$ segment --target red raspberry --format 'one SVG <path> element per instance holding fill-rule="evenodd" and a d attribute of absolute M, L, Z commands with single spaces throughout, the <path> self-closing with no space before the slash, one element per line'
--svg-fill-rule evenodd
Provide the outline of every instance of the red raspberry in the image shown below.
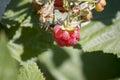
<path fill-rule="evenodd" d="M 54 32 L 54 39 L 57 43 L 58 45 L 63 46 L 71 46 L 77 43 L 80 37 L 79 28 L 77 25 L 74 29 L 75 30 L 70 31 L 66 30 L 62 30 L 61 26 L 62 27 L 63 26 L 56 24 L 58 25 L 55 25 L 53 30 Z"/>
<path fill-rule="evenodd" d="M 55 0 L 54 5 L 56 7 L 63 7 L 63 0 Z"/>
<path fill-rule="evenodd" d="M 63 4 L 63 0 L 55 0 L 54 5 L 54 7 L 57 7 L 61 13 L 68 12 L 68 10 L 64 9 Z"/>
<path fill-rule="evenodd" d="M 58 10 L 62 13 L 68 12 L 68 10 L 67 10 L 63 8 Z"/>

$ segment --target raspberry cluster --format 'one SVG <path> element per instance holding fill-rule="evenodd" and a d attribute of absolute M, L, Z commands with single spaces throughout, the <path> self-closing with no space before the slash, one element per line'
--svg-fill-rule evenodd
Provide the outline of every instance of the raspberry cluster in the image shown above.
<path fill-rule="evenodd" d="M 34 10 L 37 11 L 38 14 L 40 14 L 40 19 L 39 17 L 40 23 L 41 23 L 43 27 L 44 25 L 46 29 L 48 29 L 52 30 L 54 39 L 59 46 L 71 46 L 77 43 L 80 37 L 80 24 L 89 20 L 92 18 L 92 10 L 94 9 L 98 12 L 100 12 L 104 10 L 104 6 L 106 5 L 106 1 L 104 0 L 33 0 L 33 2 L 32 2 Z M 56 15 L 55 14 L 57 10 L 62 14 L 63 13 L 67 13 L 66 18 L 63 20 L 59 19 L 55 20 Z M 74 24 L 75 23 L 77 24 Z"/>

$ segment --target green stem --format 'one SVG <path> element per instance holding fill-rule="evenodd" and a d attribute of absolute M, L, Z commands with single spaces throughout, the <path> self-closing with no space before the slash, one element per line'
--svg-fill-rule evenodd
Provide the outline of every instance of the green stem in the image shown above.
<path fill-rule="evenodd" d="M 52 22 L 53 25 L 55 22 L 55 17 L 54 15 Z M 53 9 L 53 14 L 55 14 L 55 9 Z"/>

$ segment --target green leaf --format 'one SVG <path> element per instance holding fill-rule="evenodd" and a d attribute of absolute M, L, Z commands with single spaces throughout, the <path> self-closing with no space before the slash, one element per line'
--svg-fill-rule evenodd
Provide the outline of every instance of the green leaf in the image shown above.
<path fill-rule="evenodd" d="M 7 45 L 7 41 L 5 36 L 2 32 L 0 36 L 0 80 L 16 80 L 17 78 L 17 63 L 16 63 L 15 59 L 12 58 L 10 54 L 11 54 L 11 53 L 8 48 Z"/>
<path fill-rule="evenodd" d="M 38 68 L 37 64 L 36 63 L 32 61 L 27 61 L 29 62 L 24 63 L 22 67 L 20 69 L 20 73 L 18 77 L 18 80 L 45 80 L 45 77 L 44 79 L 43 75 Z"/>
<path fill-rule="evenodd" d="M 113 1 L 114 0 L 110 0 L 106 2 L 108 3 L 107 4 L 104 11 L 101 13 L 95 13 L 94 11 L 94 17 L 93 19 L 88 25 L 81 28 L 81 37 L 80 44 L 82 45 L 82 49 L 85 51 L 89 52 L 96 51 L 102 51 L 106 53 L 113 53 L 118 55 L 119 58 L 120 54 L 120 11 L 119 13 L 120 7 L 118 7 L 120 2 L 119 0 Z"/>
<path fill-rule="evenodd" d="M 19 38 L 21 35 L 21 30 L 23 29 L 19 28 L 18 31 L 17 29 L 12 39 L 9 41 L 8 46 L 8 47 L 12 54 L 11 54 L 17 61 L 21 62 L 22 60 L 21 61 L 21 56 L 23 52 L 23 46 L 21 44 L 17 44 L 16 45 L 15 40 L 19 39 Z M 10 30 L 9 31 L 10 33 Z"/>
<path fill-rule="evenodd" d="M 23 46 L 21 45 L 16 44 L 12 42 L 9 42 L 8 47 L 11 53 L 12 57 L 16 59 L 17 61 L 21 62 L 22 60 L 21 61 L 21 56 L 23 52 Z"/>
<path fill-rule="evenodd" d="M 85 53 L 80 49 L 75 48 L 71 47 L 65 47 L 61 48 L 61 47 L 56 46 L 52 48 L 51 48 L 47 51 L 39 55 L 39 59 L 40 63 L 38 63 L 40 67 L 42 72 L 43 72 L 46 77 L 46 80 L 114 80 L 116 77 L 116 79 L 120 77 L 120 60 L 116 55 L 110 54 L 105 54 L 101 51 L 95 52 Z"/>
<path fill-rule="evenodd" d="M 53 40 L 50 33 L 46 32 L 45 30 L 40 28 L 39 25 L 40 27 L 39 21 L 39 17 L 36 12 L 35 14 L 34 11 L 33 13 L 31 1 L 27 0 L 11 0 L 11 3 L 9 4 L 7 9 L 2 20 L 2 24 L 10 26 L 9 30 L 8 28 L 6 32 L 7 33 L 9 37 L 9 34 L 11 39 L 11 37 L 13 38 L 9 41 L 12 41 L 12 51 L 17 49 L 14 48 L 18 48 L 18 53 L 20 50 L 20 56 L 22 51 L 23 52 L 22 56 L 22 60 L 23 58 L 24 60 L 29 58 L 34 57 L 41 53 L 42 52 L 47 50 L 47 48 L 52 47 L 53 41 Z M 16 29 L 16 27 L 19 28 L 14 30 L 14 26 Z M 15 45 L 19 46 L 19 48 L 17 47 L 15 47 Z M 14 55 L 17 57 L 17 60 L 19 56 L 17 55 L 18 56 Z M 12 34 L 12 35 L 10 34 L 11 32 Z M 10 43 L 11 45 L 11 42 Z M 19 59 L 20 61 L 20 58 Z"/>
<path fill-rule="evenodd" d="M 23 46 L 23 50 L 22 59 L 24 60 L 29 59 L 33 57 L 36 57 L 40 54 L 45 51 L 49 48 L 53 46 L 53 42 L 52 35 L 51 34 L 47 32 L 42 29 L 41 29 L 38 27 L 31 27 L 33 28 L 27 27 L 23 27 L 20 33 L 21 33 L 21 36 L 13 42 L 17 43 L 15 44 L 21 44 Z"/>
<path fill-rule="evenodd" d="M 9 38 L 9 42 L 8 46 L 10 50 L 11 52 L 12 50 L 12 56 L 19 61 L 21 61 L 21 59 L 22 57 L 22 60 L 26 60 L 32 58 L 32 57 L 36 57 L 40 54 L 45 51 L 49 48 L 53 46 L 53 41 L 52 34 L 39 27 L 25 27 L 13 26 L 15 27 L 7 28 L 5 27 L 1 29 L 5 30 L 6 33 L 8 38 Z"/>
<path fill-rule="evenodd" d="M 20 44 L 16 44 L 15 41 L 16 40 L 21 36 L 21 27 L 20 29 L 16 29 L 19 27 L 15 27 L 7 28 L 7 27 L 0 24 L 2 27 L 0 29 L 1 30 L 5 32 L 8 39 L 8 41 L 7 46 L 11 53 L 12 57 L 16 59 L 16 60 L 20 62 L 21 60 L 21 56 L 23 52 L 23 46 Z"/>
<path fill-rule="evenodd" d="M 44 73 L 46 72 L 43 73 L 46 74 L 46 80 L 84 80 L 83 72 L 81 71 L 82 69 L 82 61 L 80 60 L 79 59 L 82 52 L 81 50 L 72 48 L 73 47 L 67 47 L 61 48 L 57 46 L 53 47 L 55 48 L 50 49 L 47 51 L 42 53 L 39 57 L 40 63 L 43 63 L 42 65 L 40 65 L 41 69 L 44 69 L 44 68 L 49 70 L 47 71 L 49 72 Z M 51 78 L 48 74 L 50 73 L 55 79 Z M 46 65 L 44 67 L 43 65 L 43 64 Z M 43 68 L 42 68 L 41 66 L 43 66 Z"/>
<path fill-rule="evenodd" d="M 35 13 L 32 7 L 32 3 L 30 2 L 33 0 L 11 0 L 11 1 L 6 10 L 4 14 L 3 18 L 1 22 L 2 22 L 2 24 L 9 26 L 15 26 L 15 25 L 19 26 L 17 25 L 22 26 L 26 26 L 29 27 L 27 26 L 32 27 L 34 25 L 35 26 L 39 26 L 39 15 L 38 17 L 37 13 Z"/>
<path fill-rule="evenodd" d="M 3 14 L 6 8 L 10 1 L 11 0 L 0 0 L 0 21 L 1 19 Z"/>

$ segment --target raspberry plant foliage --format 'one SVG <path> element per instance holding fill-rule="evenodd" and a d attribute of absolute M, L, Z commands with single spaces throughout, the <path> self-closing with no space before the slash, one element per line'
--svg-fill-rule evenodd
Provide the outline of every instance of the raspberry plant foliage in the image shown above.
<path fill-rule="evenodd" d="M 106 10 L 101 13 L 101 15 L 97 13 L 94 13 L 95 16 L 92 23 L 88 23 L 90 24 L 82 28 L 81 33 L 82 37 L 81 35 L 81 39 L 80 44 L 82 45 L 82 49 L 85 51 L 89 52 L 96 51 L 102 51 L 106 53 L 112 53 L 118 56 L 119 58 L 120 52 L 119 53 L 120 47 L 119 40 L 120 38 L 118 37 L 120 34 L 119 32 L 120 28 L 119 24 L 120 18 L 120 14 L 119 12 L 120 8 L 117 7 L 117 5 L 120 5 L 116 2 L 118 1 L 113 1 L 114 4 L 112 4 L 112 1 L 108 1 L 107 6 L 105 8 Z M 109 9 L 112 6 L 117 8 L 115 9 L 113 8 Z M 89 32 L 90 30 L 92 32 Z M 88 34 L 89 33 L 89 36 Z"/>
<path fill-rule="evenodd" d="M 29 1 L 29 0 L 11 0 L 10 4 L 7 6 L 6 11 L 4 12 L 4 14 L 0 23 L 5 26 L 4 27 L 3 26 L 1 27 L 3 30 L 5 30 L 8 39 L 7 47 L 9 42 L 12 41 L 12 43 L 9 44 L 9 45 L 12 45 L 12 50 L 14 50 L 15 53 L 17 53 L 14 55 L 14 53 L 11 53 L 13 56 L 20 56 L 23 59 L 23 56 L 26 59 L 32 58 L 33 56 L 36 56 L 39 55 L 43 57 L 43 63 L 47 64 L 48 67 L 51 73 L 52 74 L 56 77 L 58 80 L 59 76 L 56 76 L 56 73 L 53 73 L 54 70 L 56 72 L 57 71 L 57 75 L 61 75 L 63 73 L 65 74 L 64 71 L 66 69 L 66 66 L 69 66 L 72 65 L 73 63 L 77 63 L 74 65 L 75 67 L 74 68 L 75 70 L 72 71 L 80 71 L 78 68 L 76 68 L 76 64 L 79 67 L 78 63 L 79 63 L 78 57 L 76 61 L 78 61 L 78 62 L 74 62 L 74 60 L 76 55 L 73 53 L 75 51 L 75 53 L 84 53 L 84 52 L 80 51 L 81 48 L 80 49 L 74 49 L 70 47 L 70 48 L 59 48 L 59 49 L 56 49 L 56 45 L 53 45 L 53 40 L 50 34 L 42 29 L 40 28 L 40 24 L 39 24 L 39 15 L 38 14 L 34 13 L 34 10 L 33 10 L 31 5 L 32 4 L 32 1 Z M 90 21 L 90 23 L 85 26 L 82 26 L 80 30 L 80 41 L 78 41 L 78 45 L 81 45 L 83 50 L 87 52 L 91 52 L 92 53 L 92 51 L 104 51 L 104 53 L 112 53 L 118 55 L 119 58 L 120 49 L 119 48 L 120 39 L 119 36 L 119 28 L 120 28 L 120 26 L 119 26 L 120 16 L 119 10 L 120 11 L 120 8 L 118 7 L 120 1 L 119 0 L 116 0 L 117 1 L 109 0 L 110 1 L 106 0 L 107 1 L 107 6 L 105 7 L 104 11 L 100 13 L 92 12 L 93 13 L 93 18 L 92 21 Z M 72 60 L 73 62 L 71 62 L 71 59 L 68 61 L 67 65 L 65 65 L 66 63 L 64 63 L 64 65 L 61 66 L 63 69 L 60 69 L 58 70 L 54 68 L 54 66 L 51 66 L 55 62 L 52 59 L 53 63 L 49 64 L 50 61 L 46 60 L 46 56 L 49 56 L 51 60 L 51 56 L 50 55 L 52 54 L 53 55 L 53 57 L 56 56 L 54 55 L 55 53 L 59 53 L 59 51 L 62 51 L 60 53 L 64 52 L 65 54 L 61 56 L 65 56 L 66 55 L 66 53 L 69 53 L 71 57 L 72 56 Z M 71 73 L 72 76 L 69 77 L 68 75 L 70 73 L 66 72 L 66 75 L 67 77 L 65 77 L 65 79 L 70 79 L 70 77 L 72 77 L 73 76 L 75 80 L 77 80 L 77 77 L 75 77 L 73 76 L 74 74 Z M 60 18 L 64 17 L 60 15 L 65 15 L 66 13 L 60 13 L 60 12 L 58 12 Z M 16 49 L 13 44 L 14 44 L 18 46 L 20 45 L 20 47 L 17 47 L 18 49 Z M 22 52 L 22 56 L 21 56 L 21 53 L 19 54 L 20 51 Z M 67 67 L 68 71 L 70 70 Z M 55 48 L 53 52 L 53 48 Z M 42 53 L 46 53 L 46 54 L 42 54 Z M 18 58 L 18 57 L 14 57 L 14 58 Z M 40 57 L 40 61 L 41 61 L 41 57 Z M 65 65 L 65 67 L 62 67 L 63 66 Z M 111 6 L 114 8 L 111 8 Z M 57 58 L 60 59 L 60 57 Z M 78 79 L 79 79 L 79 76 L 78 76 Z M 61 54 L 58 55 L 60 56 Z M 70 67 L 73 68 L 72 66 Z M 57 48 L 59 47 L 57 46 Z M 78 54 L 78 56 L 80 55 Z M 17 59 L 18 61 L 19 59 Z M 60 73 L 59 71 L 61 71 Z M 17 39 L 16 36 L 17 36 Z M 43 46 L 44 46 L 44 49 Z M 76 47 L 79 48 L 79 47 Z"/>
<path fill-rule="evenodd" d="M 0 36 L 0 56 L 1 54 L 0 59 L 0 65 L 1 63 L 0 70 L 0 79 L 3 80 L 17 80 L 17 72 L 18 74 L 17 65 L 17 61 L 11 57 L 11 52 L 10 52 L 8 47 L 7 46 L 7 41 L 4 33 L 1 33 Z"/>

